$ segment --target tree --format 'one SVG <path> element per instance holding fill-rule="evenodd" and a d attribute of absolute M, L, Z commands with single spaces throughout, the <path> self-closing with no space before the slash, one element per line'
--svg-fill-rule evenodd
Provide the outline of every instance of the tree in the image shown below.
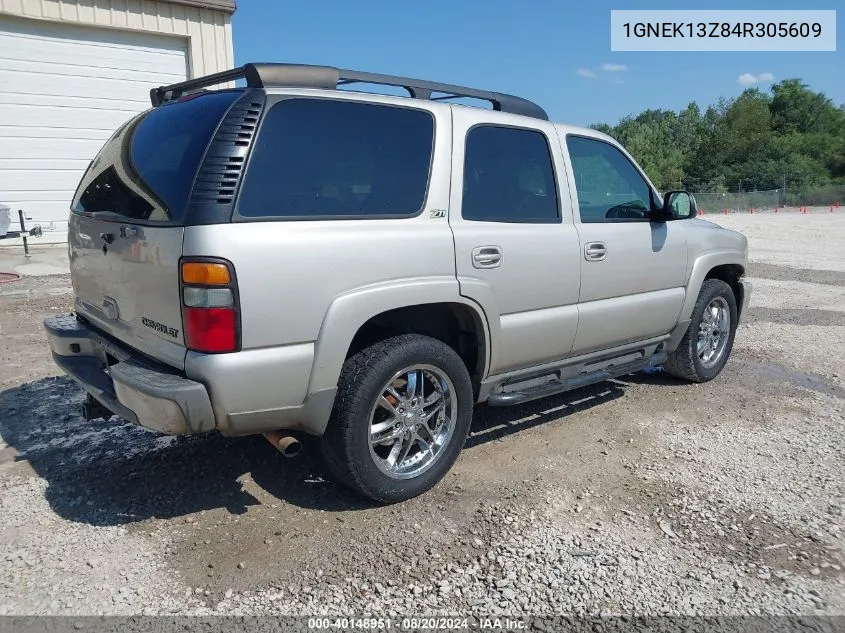
<path fill-rule="evenodd" d="M 823 94 L 814 92 L 798 79 L 788 79 L 772 86 L 771 94 L 750 88 L 734 99 L 722 99 L 702 112 L 694 101 L 678 113 L 665 110 L 647 110 L 635 116 L 626 116 L 615 125 L 597 124 L 593 127 L 614 137 L 625 145 L 659 189 L 682 187 L 695 191 L 736 191 L 741 181 L 744 189 L 779 189 L 785 180 L 789 189 L 845 182 L 845 105 L 837 106 Z"/>
<path fill-rule="evenodd" d="M 771 102 L 771 108 L 774 130 L 780 134 L 801 133 L 841 134 L 845 125 L 845 114 L 841 108 L 837 108 L 833 102 L 822 93 L 814 93 L 798 79 L 788 79 L 772 86 L 773 98 Z"/>

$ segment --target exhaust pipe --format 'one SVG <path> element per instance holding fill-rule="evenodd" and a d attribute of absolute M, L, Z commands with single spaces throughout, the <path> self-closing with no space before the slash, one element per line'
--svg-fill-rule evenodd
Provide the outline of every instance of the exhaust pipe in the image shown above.
<path fill-rule="evenodd" d="M 264 436 L 272 446 L 273 446 L 287 458 L 292 458 L 298 456 L 302 450 L 302 444 L 297 438 L 291 435 L 284 435 L 278 431 L 264 432 Z"/>

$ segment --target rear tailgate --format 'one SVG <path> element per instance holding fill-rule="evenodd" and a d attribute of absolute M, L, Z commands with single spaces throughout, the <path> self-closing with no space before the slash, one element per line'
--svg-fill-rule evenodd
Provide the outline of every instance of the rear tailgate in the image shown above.
<path fill-rule="evenodd" d="M 240 91 L 220 91 L 191 97 L 150 110 L 127 123 L 112 136 L 91 164 L 76 193 L 69 224 L 69 245 L 70 263 L 77 312 L 93 324 L 124 343 L 151 357 L 180 369 L 184 368 L 185 349 L 182 321 L 179 273 L 185 217 L 198 167 L 223 116 L 240 95 Z"/>
<path fill-rule="evenodd" d="M 147 355 L 180 369 L 184 366 L 185 347 L 183 338 L 178 269 L 182 248 L 183 228 L 138 226 L 72 214 L 69 225 L 70 264 L 77 311 L 102 330 Z"/>

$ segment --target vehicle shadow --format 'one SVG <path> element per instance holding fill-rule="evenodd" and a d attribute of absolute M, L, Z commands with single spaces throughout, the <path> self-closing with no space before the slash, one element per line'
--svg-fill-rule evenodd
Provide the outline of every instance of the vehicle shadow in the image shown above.
<path fill-rule="evenodd" d="M 481 444 L 499 439 L 609 402 L 624 395 L 624 391 L 616 381 L 607 381 L 520 405 L 505 407 L 493 407 L 482 405 L 476 407 L 470 434 L 465 444 L 465 449 L 470 449 Z"/>
<path fill-rule="evenodd" d="M 641 371 L 614 379 L 619 385 L 640 384 L 645 384 L 659 386 L 675 386 L 690 385 L 689 381 L 675 377 L 665 372 L 662 367 L 653 367 Z"/>
<path fill-rule="evenodd" d="M 249 506 L 261 503 L 241 482 L 247 476 L 269 495 L 301 508 L 331 511 L 365 510 L 375 505 L 332 480 L 320 461 L 318 441 L 304 437 L 305 449 L 298 459 L 285 459 L 261 437 L 227 438 L 216 433 L 178 438 L 157 435 L 113 417 L 110 421 L 85 421 L 78 410 L 84 393 L 67 377 L 54 377 L 35 381 L 0 392 L 0 444 L 0 468 L 12 462 L 26 462 L 48 485 L 44 496 L 54 511 L 65 519 L 93 525 L 120 525 L 151 518 L 174 518 L 205 510 L 222 509 L 234 514 L 245 513 Z M 469 449 L 613 400 L 624 394 L 623 386 L 614 380 L 508 409 L 479 406 L 465 448 Z"/>

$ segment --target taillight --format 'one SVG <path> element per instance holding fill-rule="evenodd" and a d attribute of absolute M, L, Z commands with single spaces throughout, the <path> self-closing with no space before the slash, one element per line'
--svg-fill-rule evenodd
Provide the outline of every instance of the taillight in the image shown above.
<path fill-rule="evenodd" d="M 237 291 L 233 268 L 230 263 L 213 260 L 183 260 L 181 264 L 181 286 L 183 323 L 186 346 L 193 351 L 217 353 L 237 351 L 239 347 L 239 323 Z"/>

